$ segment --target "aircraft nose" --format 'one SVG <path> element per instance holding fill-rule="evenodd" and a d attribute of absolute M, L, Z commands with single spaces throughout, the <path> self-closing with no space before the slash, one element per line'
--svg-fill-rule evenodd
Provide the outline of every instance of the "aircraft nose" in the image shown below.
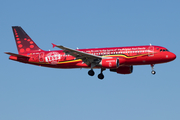
<path fill-rule="evenodd" d="M 169 59 L 172 60 L 176 59 L 176 55 L 173 53 L 172 52 L 169 56 Z"/>

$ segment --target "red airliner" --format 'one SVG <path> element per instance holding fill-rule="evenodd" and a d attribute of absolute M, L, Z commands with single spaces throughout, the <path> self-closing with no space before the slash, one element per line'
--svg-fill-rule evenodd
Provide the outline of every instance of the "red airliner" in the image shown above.
<path fill-rule="evenodd" d="M 142 46 L 118 47 L 99 48 L 83 49 L 73 49 L 60 45 L 58 45 L 52 44 L 54 49 L 55 46 L 63 50 L 47 51 L 45 51 L 39 48 L 36 44 L 27 34 L 21 27 L 17 26 L 14 26 L 12 27 L 17 47 L 18 51 L 19 54 L 17 54 L 9 52 L 4 52 L 7 54 L 11 55 L 9 59 L 20 62 L 46 67 L 57 68 L 88 68 L 90 69 L 88 73 L 91 77 L 95 74 L 93 70 L 93 68 L 100 68 L 101 70 L 100 74 L 98 76 L 99 80 L 104 78 L 104 76 L 102 72 L 107 69 L 108 69 L 113 72 L 117 72 L 119 74 L 129 74 L 133 72 L 133 65 L 151 65 L 152 71 L 153 76 L 156 72 L 154 70 L 154 65 L 157 64 L 169 62 L 175 59 L 176 57 L 175 53 L 169 52 L 166 48 L 159 46 L 150 45 Z"/>

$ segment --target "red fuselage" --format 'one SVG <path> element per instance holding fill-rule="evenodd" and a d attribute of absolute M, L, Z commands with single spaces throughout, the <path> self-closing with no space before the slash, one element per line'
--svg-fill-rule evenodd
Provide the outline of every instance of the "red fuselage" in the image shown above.
<path fill-rule="evenodd" d="M 84 52 L 98 56 L 102 56 L 104 58 L 119 58 L 119 60 L 120 66 L 139 65 L 156 64 L 168 62 L 173 60 L 177 57 L 174 53 L 170 52 L 165 48 L 164 47 L 149 45 L 151 46 L 141 46 L 121 47 L 102 48 L 86 49 L 76 49 L 76 50 Z M 21 62 L 26 63 L 43 66 L 45 67 L 60 68 L 87 68 L 91 67 L 87 65 L 80 59 L 77 59 L 74 57 L 70 55 L 66 55 L 63 51 L 64 50 L 50 51 L 46 51 L 40 50 L 42 51 L 34 51 L 28 52 L 22 55 L 28 56 L 29 58 L 18 57 L 14 56 L 10 56 L 10 59 Z"/>

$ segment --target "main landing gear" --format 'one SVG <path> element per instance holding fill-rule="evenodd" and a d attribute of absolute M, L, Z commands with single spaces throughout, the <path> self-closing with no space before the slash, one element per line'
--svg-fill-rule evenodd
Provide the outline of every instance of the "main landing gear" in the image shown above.
<path fill-rule="evenodd" d="M 101 72 L 102 73 L 98 74 L 98 78 L 102 80 L 104 77 L 103 73 L 102 72 L 106 69 L 102 68 L 101 67 Z M 90 76 L 94 76 L 95 73 L 94 73 L 93 69 L 92 69 L 88 71 L 88 73 Z"/>
<path fill-rule="evenodd" d="M 154 64 L 151 64 L 152 71 L 151 72 L 154 76 L 156 73 L 154 70 Z"/>
<path fill-rule="evenodd" d="M 93 69 L 92 69 L 88 71 L 88 73 L 90 76 L 94 76 L 95 73 L 94 73 Z"/>
<path fill-rule="evenodd" d="M 102 80 L 104 77 L 103 73 L 102 72 L 106 69 L 102 68 L 101 67 L 101 72 L 98 76 L 98 78 Z"/>

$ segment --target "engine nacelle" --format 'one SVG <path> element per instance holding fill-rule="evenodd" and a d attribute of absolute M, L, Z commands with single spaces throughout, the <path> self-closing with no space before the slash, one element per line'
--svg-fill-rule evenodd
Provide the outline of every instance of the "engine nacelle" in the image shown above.
<path fill-rule="evenodd" d="M 110 71 L 115 72 L 117 72 L 119 74 L 131 74 L 133 71 L 133 66 L 122 66 L 116 69 L 110 69 Z"/>
<path fill-rule="evenodd" d="M 99 63 L 102 67 L 107 68 L 118 68 L 119 66 L 119 59 L 117 58 L 114 58 L 110 59 L 102 59 L 100 63 Z"/>

